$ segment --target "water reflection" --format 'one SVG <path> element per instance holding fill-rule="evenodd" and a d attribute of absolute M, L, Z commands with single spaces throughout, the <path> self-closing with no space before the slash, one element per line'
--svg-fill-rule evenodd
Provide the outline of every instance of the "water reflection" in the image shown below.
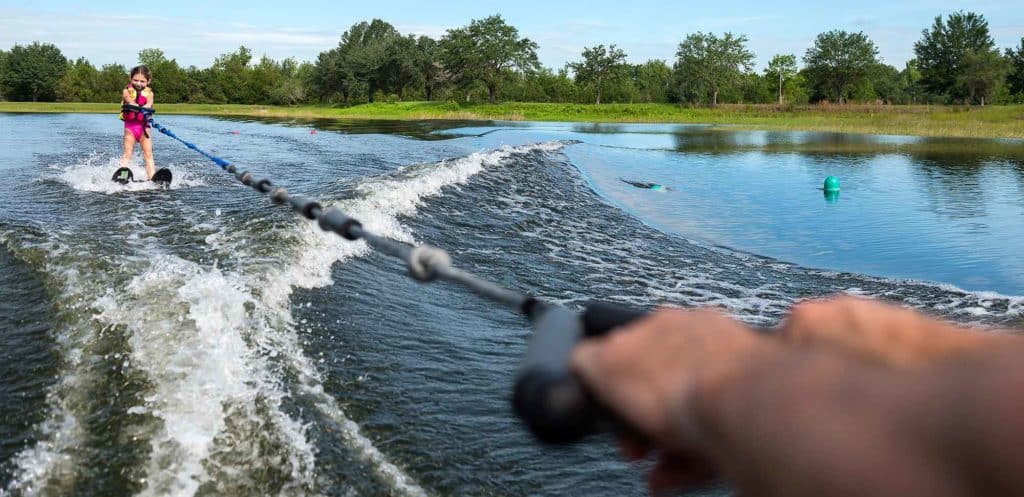
<path fill-rule="evenodd" d="M 470 127 L 493 126 L 495 121 L 459 120 L 396 120 L 354 119 L 300 118 L 235 116 L 217 116 L 213 119 L 225 121 L 266 123 L 286 126 L 307 127 L 323 130 L 355 134 L 392 134 L 427 140 L 449 139 L 451 137 L 435 133 L 440 130 Z"/>

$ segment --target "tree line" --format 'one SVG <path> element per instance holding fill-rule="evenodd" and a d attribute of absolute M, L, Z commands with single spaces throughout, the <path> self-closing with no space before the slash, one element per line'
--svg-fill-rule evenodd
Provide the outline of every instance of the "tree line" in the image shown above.
<path fill-rule="evenodd" d="M 1019 46 L 999 51 L 983 15 L 963 11 L 936 18 L 914 45 L 915 57 L 900 69 L 881 62 L 876 44 L 865 33 L 834 30 L 821 33 L 798 61 L 796 54 L 775 54 L 761 73 L 753 71 L 754 54 L 748 49 L 746 35 L 691 33 L 679 44 L 673 64 L 657 59 L 638 64 L 627 63 L 627 53 L 615 45 L 586 47 L 578 59 L 557 70 L 541 66 L 537 57 L 537 45 L 498 15 L 471 21 L 467 26 L 451 29 L 437 40 L 427 36 L 402 35 L 393 25 L 379 19 L 357 23 L 343 33 L 337 46 L 320 53 L 315 61 L 300 62 L 293 58 L 277 61 L 263 55 L 257 62 L 247 47 L 218 56 L 209 68 L 184 67 L 155 47 L 139 52 L 139 63 L 147 65 L 155 76 L 152 85 L 161 103 L 322 104 L 350 105 L 375 101 L 434 100 L 464 102 L 501 101 L 587 103 L 677 103 L 699 105 L 734 103 L 880 102 L 890 104 L 950 103 L 957 104 L 1024 103 L 1024 35 Z M 69 60 L 52 44 L 37 42 L 0 51 L 0 98 L 19 101 L 118 102 L 129 69 L 117 63 L 96 67 L 84 58 Z"/>

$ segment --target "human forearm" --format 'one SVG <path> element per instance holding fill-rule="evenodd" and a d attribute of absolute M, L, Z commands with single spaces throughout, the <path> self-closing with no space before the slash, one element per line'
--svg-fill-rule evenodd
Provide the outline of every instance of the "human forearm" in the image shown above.
<path fill-rule="evenodd" d="M 722 383 L 696 389 L 693 405 L 701 445 L 727 479 L 736 484 L 744 495 L 931 495 L 1021 494 L 1024 489 L 1019 480 L 1005 481 L 1021 461 L 1009 448 L 1023 445 L 1006 443 L 1006 437 L 1021 437 L 1016 417 L 1024 406 L 1014 406 L 1005 400 L 1013 391 L 1013 381 L 1005 375 L 1019 355 L 1004 353 L 998 360 L 985 353 L 918 371 L 899 373 L 836 354 L 811 353 L 780 348 L 752 362 Z M 1024 378 L 1024 368 L 1015 365 L 1019 378 Z M 1024 387 L 1018 380 L 1017 397 Z"/>

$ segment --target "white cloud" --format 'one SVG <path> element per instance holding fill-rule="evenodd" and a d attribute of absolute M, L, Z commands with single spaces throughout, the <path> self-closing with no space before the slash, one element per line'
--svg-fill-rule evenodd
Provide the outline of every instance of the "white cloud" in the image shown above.
<path fill-rule="evenodd" d="M 400 32 L 404 34 L 412 34 L 418 36 L 427 36 L 436 39 L 438 39 L 446 34 L 448 30 L 453 28 L 454 26 L 420 25 L 422 24 L 401 24 L 394 27 Z"/>
<path fill-rule="evenodd" d="M 337 44 L 340 35 L 311 32 L 301 33 L 276 30 L 263 30 L 261 31 L 221 31 L 203 32 L 201 36 L 214 40 L 221 40 L 236 44 L 258 44 L 271 43 L 275 45 L 286 45 L 300 47 L 310 47 L 325 50 Z"/>

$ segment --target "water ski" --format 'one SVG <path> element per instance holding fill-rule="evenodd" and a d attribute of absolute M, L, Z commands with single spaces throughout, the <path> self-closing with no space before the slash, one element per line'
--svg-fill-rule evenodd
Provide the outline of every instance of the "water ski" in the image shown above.
<path fill-rule="evenodd" d="M 135 182 L 133 173 L 129 167 L 121 167 L 117 169 L 112 177 L 112 181 L 122 184 L 127 184 L 133 182 Z M 166 168 L 161 168 L 156 171 L 152 179 L 152 181 L 158 185 L 165 187 L 169 186 L 172 180 L 172 174 L 170 170 Z M 138 180 L 138 182 L 143 182 L 146 180 Z"/>
<path fill-rule="evenodd" d="M 133 174 L 131 170 L 127 167 L 121 167 L 116 170 L 111 180 L 121 184 L 126 184 L 133 181 Z"/>
<path fill-rule="evenodd" d="M 170 170 L 166 168 L 161 168 L 157 170 L 151 180 L 161 186 L 169 186 L 172 180 L 172 174 Z"/>

